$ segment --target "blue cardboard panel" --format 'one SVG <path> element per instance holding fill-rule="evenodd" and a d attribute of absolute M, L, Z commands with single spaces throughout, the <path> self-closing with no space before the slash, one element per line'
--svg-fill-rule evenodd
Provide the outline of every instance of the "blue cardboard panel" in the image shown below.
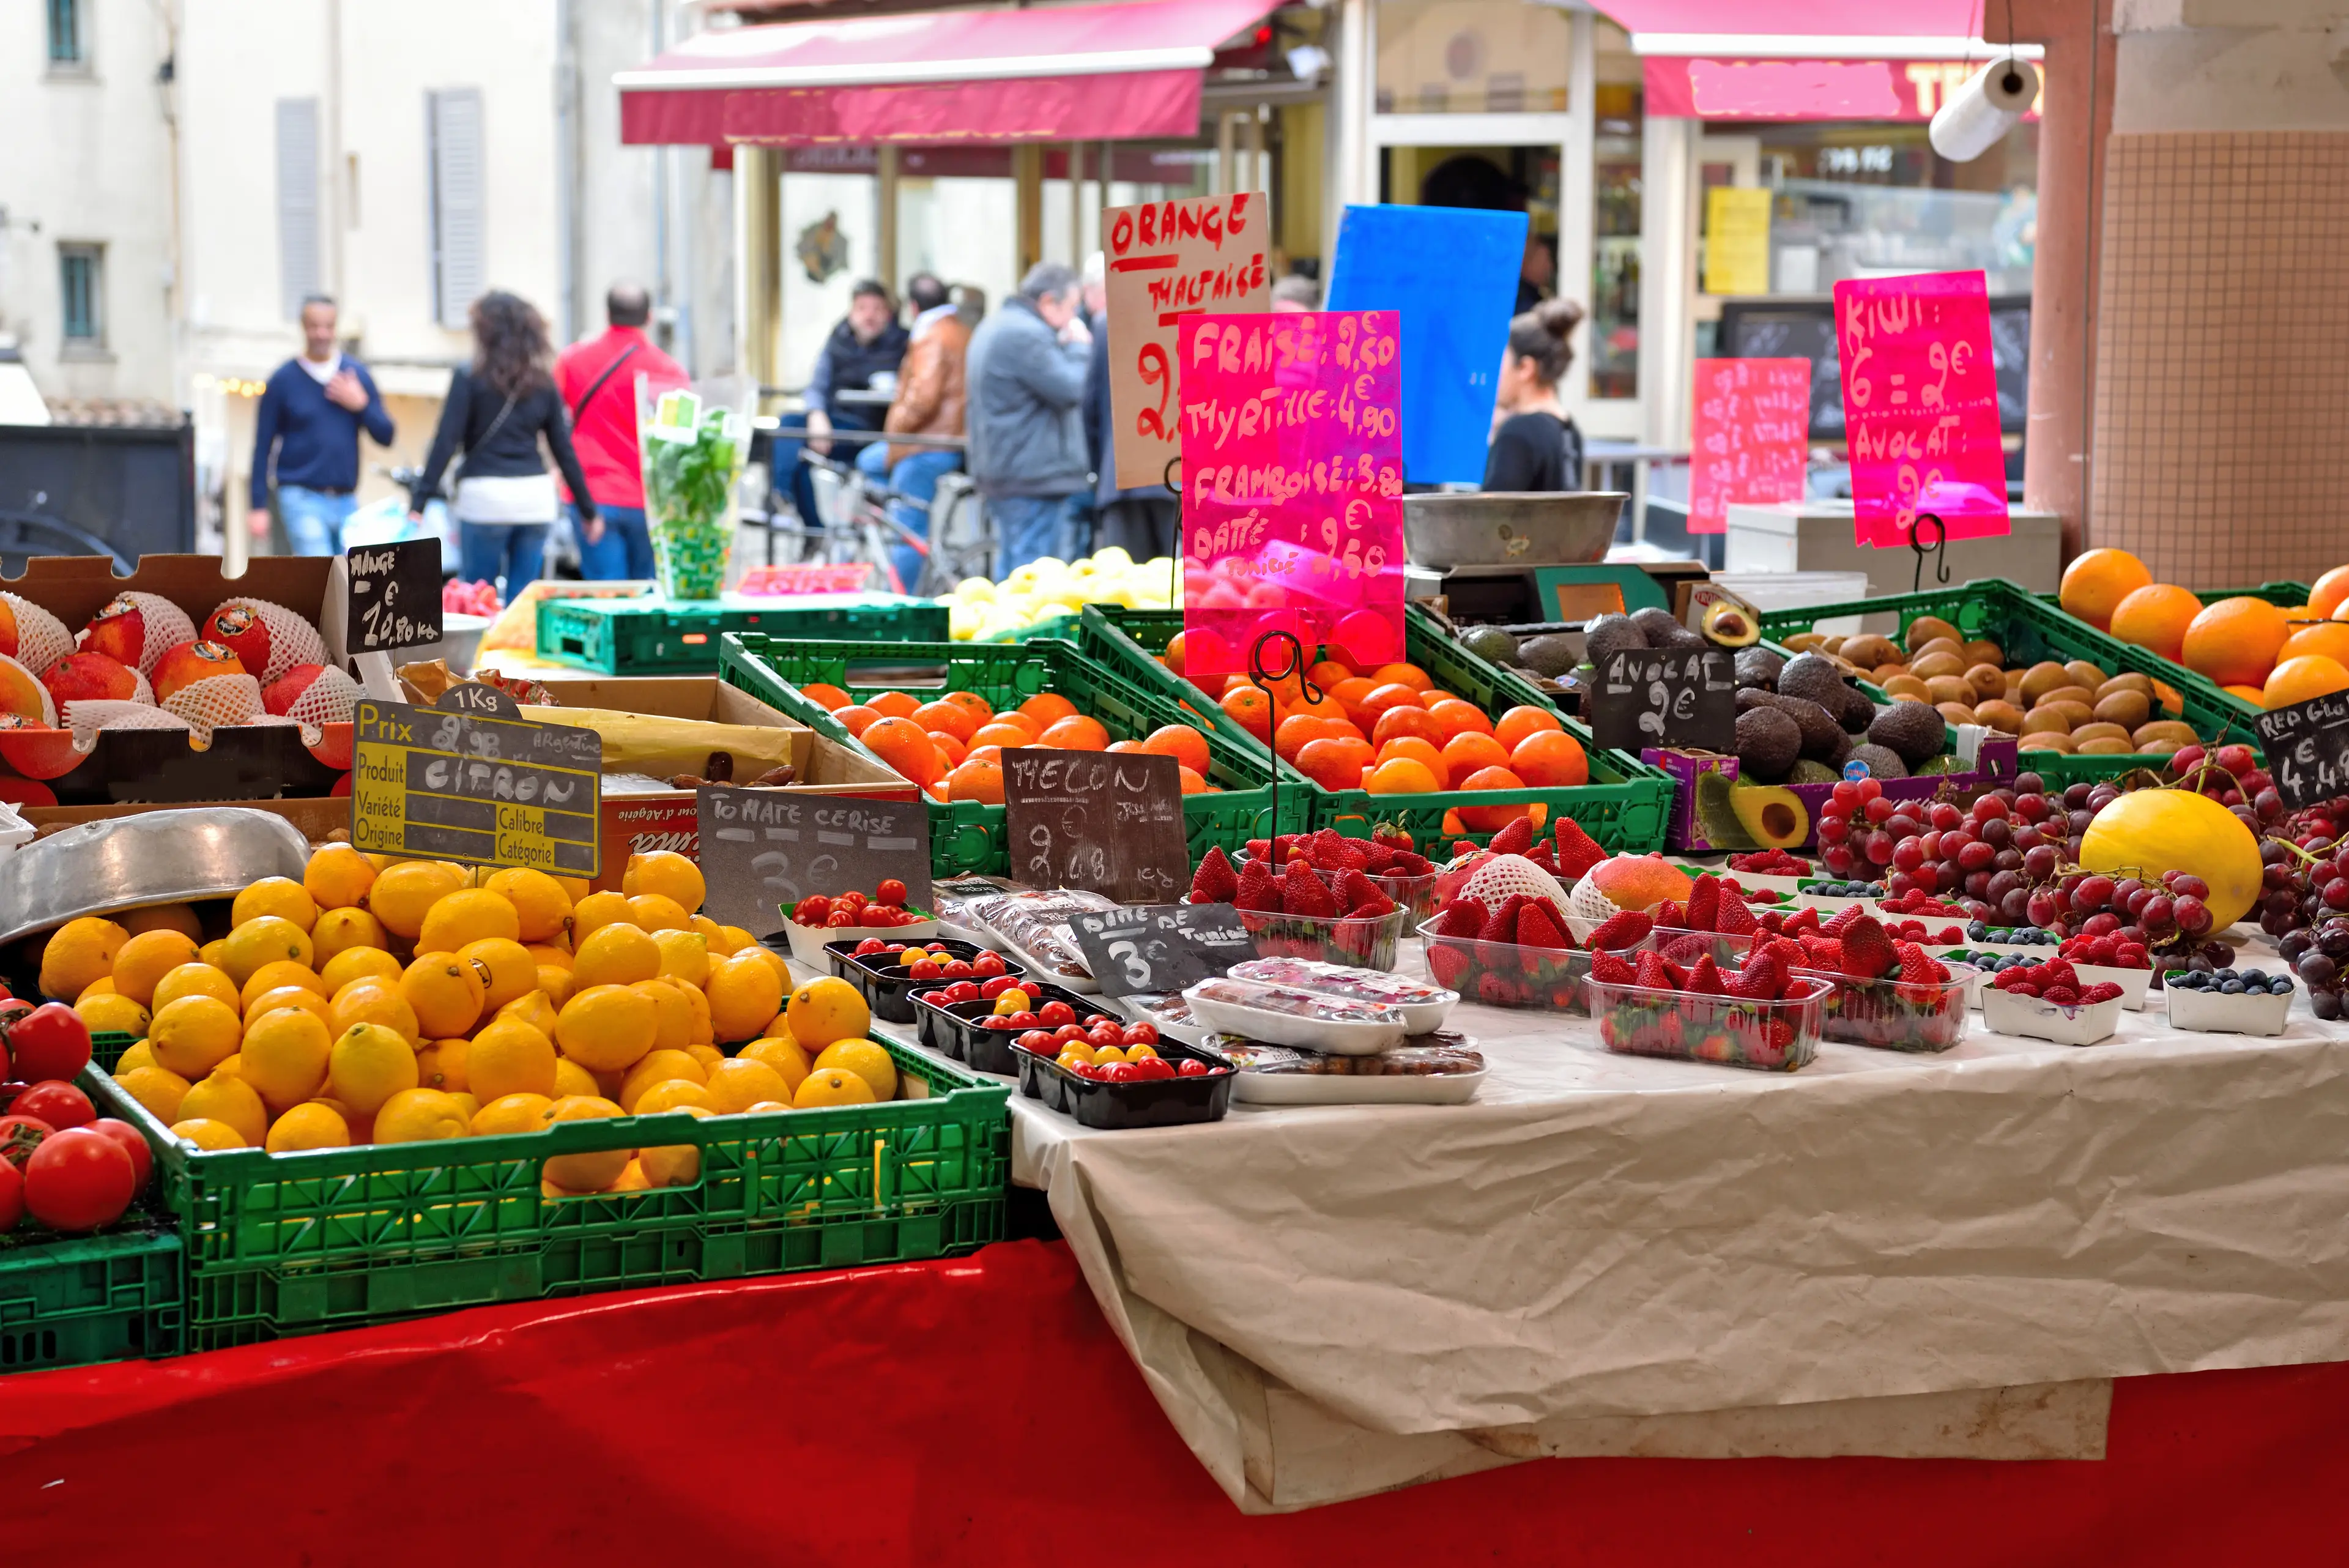
<path fill-rule="evenodd" d="M 1478 483 L 1484 477 L 1496 381 L 1523 260 L 1528 220 L 1522 213 L 1401 205 L 1348 206 L 1341 221 L 1325 309 L 1335 311 L 1392 309 L 1402 314 L 1402 436 L 1406 479 L 1412 483 Z"/>

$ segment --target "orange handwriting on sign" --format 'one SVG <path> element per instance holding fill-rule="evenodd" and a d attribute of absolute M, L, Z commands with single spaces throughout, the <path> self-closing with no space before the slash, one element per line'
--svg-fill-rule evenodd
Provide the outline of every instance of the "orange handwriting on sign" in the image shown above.
<path fill-rule="evenodd" d="M 1144 343 L 1137 358 L 1137 374 L 1143 385 L 1158 389 L 1158 400 L 1155 407 L 1139 410 L 1136 421 L 1137 431 L 1158 440 L 1172 440 L 1176 438 L 1165 422 L 1164 413 L 1172 389 L 1171 365 L 1164 348 L 1157 342 Z"/>

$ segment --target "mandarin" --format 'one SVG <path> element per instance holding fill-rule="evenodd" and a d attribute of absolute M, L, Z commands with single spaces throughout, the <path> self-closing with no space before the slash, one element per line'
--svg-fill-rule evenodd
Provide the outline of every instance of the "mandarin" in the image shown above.
<path fill-rule="evenodd" d="M 1432 793 L 1442 787 L 1427 764 L 1410 757 L 1395 756 L 1377 764 L 1363 780 L 1361 787 L 1372 794 Z"/>
<path fill-rule="evenodd" d="M 954 801 L 971 801 L 991 805 L 1004 804 L 1003 773 L 999 761 L 990 759 L 967 761 L 950 773 L 947 777 L 947 799 Z"/>
<path fill-rule="evenodd" d="M 2279 651 L 2292 628 L 2282 608 L 2263 600 L 2247 597 L 2223 598 L 2203 608 L 2189 623 L 2181 644 L 2178 661 L 2220 685 L 2263 683 L 2273 668 Z"/>
<path fill-rule="evenodd" d="M 861 738 L 864 731 L 879 721 L 884 716 L 875 710 L 864 704 L 852 704 L 835 711 L 833 716 L 853 736 Z"/>
<path fill-rule="evenodd" d="M 1326 689 L 1330 699 L 1340 703 L 1359 724 L 1361 719 L 1361 707 L 1365 699 L 1377 689 L 1376 684 L 1366 678 L 1354 677 L 1340 681 Z"/>
<path fill-rule="evenodd" d="M 2344 603 L 2349 603 L 2349 566 L 2333 567 L 2320 576 L 2313 586 L 2308 607 L 2312 615 L 2320 618 L 2332 618 Z"/>
<path fill-rule="evenodd" d="M 1529 815 L 1524 804 L 1503 805 L 1462 807 L 1461 815 L 1464 826 L 1472 831 L 1493 832 L 1516 818 Z M 1458 787 L 1469 791 L 1491 791 L 1523 788 L 1524 781 L 1507 767 L 1487 767 L 1469 775 Z"/>
<path fill-rule="evenodd" d="M 1220 793 L 1220 786 L 1211 784 L 1200 774 L 1186 765 L 1178 763 L 1178 783 L 1181 794 L 1190 794 L 1206 793 Z"/>
<path fill-rule="evenodd" d="M 1110 737 L 1104 726 L 1098 721 L 1087 716 L 1073 714 L 1051 722 L 1038 739 L 1039 746 L 1078 751 L 1097 752 L 1106 749 Z"/>
<path fill-rule="evenodd" d="M 1357 735 L 1350 733 L 1343 736 L 1326 736 L 1308 742 L 1291 761 L 1299 772 L 1324 789 L 1335 791 L 1359 787 L 1362 774 L 1375 760 L 1374 750 Z"/>
<path fill-rule="evenodd" d="M 1378 714 L 1370 737 L 1372 745 L 1382 749 L 1390 740 L 1416 736 L 1438 747 L 1450 736 L 1438 719 L 1424 709 L 1415 706 L 1393 706 Z"/>
<path fill-rule="evenodd" d="M 2284 662 L 2302 656 L 2318 655 L 2333 659 L 2349 668 L 2349 621 L 2328 620 L 2295 627 L 2278 653 L 2279 668 Z"/>
<path fill-rule="evenodd" d="M 1431 742 L 1418 735 L 1395 738 L 1375 749 L 1375 763 L 1382 763 L 1396 757 L 1404 757 L 1418 762 L 1429 771 L 1437 789 L 1452 788 L 1450 769 L 1443 763 L 1440 750 Z"/>
<path fill-rule="evenodd" d="M 1337 660 L 1325 659 L 1308 669 L 1308 680 L 1326 692 L 1337 683 L 1353 678 L 1356 672 L 1351 667 Z"/>
<path fill-rule="evenodd" d="M 963 740 L 948 732 L 932 730 L 926 732 L 943 760 L 943 767 L 949 772 L 967 759 L 968 748 Z"/>
<path fill-rule="evenodd" d="M 1464 732 L 1453 735 L 1442 744 L 1440 754 L 1449 775 L 1464 777 L 1484 767 L 1507 766 L 1511 760 L 1509 752 L 1490 735 L 1471 732 Z"/>
<path fill-rule="evenodd" d="M 1185 725 L 1166 725 L 1154 731 L 1140 745 L 1143 751 L 1174 757 L 1180 764 L 1204 775 L 1210 764 L 1210 755 L 1206 737 L 1203 732 Z"/>
<path fill-rule="evenodd" d="M 1073 716 L 1078 712 L 1074 703 L 1058 693 L 1039 692 L 1021 702 L 1018 711 L 1039 727 L 1040 732 L 1062 719 Z"/>
<path fill-rule="evenodd" d="M 2174 661 L 2178 659 L 2187 630 L 2203 608 L 2199 597 L 2182 587 L 2156 583 L 2137 589 L 2127 595 L 2114 607 L 2108 628 L 2112 636 L 2124 642 L 2147 649 Z"/>
<path fill-rule="evenodd" d="M 1543 731 L 1528 736 L 1510 753 L 1505 769 L 1529 785 L 1539 787 L 1579 787 L 1589 783 L 1588 754 L 1576 738 L 1560 731 Z"/>
<path fill-rule="evenodd" d="M 1416 689 L 1401 683 L 1386 682 L 1373 687 L 1353 708 L 1357 723 L 1368 727 L 1386 712 L 1398 708 L 1423 714 L 1426 711 Z"/>
<path fill-rule="evenodd" d="M 973 735 L 967 759 L 992 748 L 998 752 L 1006 748 L 1017 748 L 1031 745 L 1037 737 L 1032 729 L 1018 726 L 999 720 L 980 727 Z"/>
<path fill-rule="evenodd" d="M 2320 654 L 2306 654 L 2279 661 L 2265 681 L 2261 695 L 2261 705 L 2271 710 L 2349 688 L 2349 671 L 2338 659 Z"/>
<path fill-rule="evenodd" d="M 1334 735 L 1329 721 L 1305 714 L 1292 714 L 1280 720 L 1275 734 L 1274 750 L 1282 760 L 1293 763 L 1303 747 L 1312 742 Z"/>
<path fill-rule="evenodd" d="M 1427 715 L 1437 723 L 1445 738 L 1467 733 L 1492 735 L 1494 728 L 1492 722 L 1479 708 L 1456 697 L 1432 703 L 1426 709 Z"/>
<path fill-rule="evenodd" d="M 1226 691 L 1219 703 L 1225 712 L 1243 728 L 1260 741 L 1269 743 L 1272 740 L 1271 702 L 1263 691 L 1245 686 Z"/>
<path fill-rule="evenodd" d="M 865 700 L 865 704 L 885 717 L 909 718 L 920 705 L 919 701 L 909 694 L 900 691 L 886 691 Z"/>
<path fill-rule="evenodd" d="M 822 682 L 816 682 L 802 686 L 800 690 L 804 696 L 819 703 L 828 711 L 835 712 L 852 703 L 853 700 L 847 692 L 836 686 Z"/>
<path fill-rule="evenodd" d="M 2103 630 L 2108 628 L 2117 605 L 2131 593 L 2152 583 L 2152 575 L 2142 560 L 2128 552 L 2114 548 L 2090 549 L 2074 559 L 2062 575 L 2058 603 L 2064 611 Z"/>
<path fill-rule="evenodd" d="M 1371 672 L 1371 678 L 1378 684 L 1399 683 L 1411 687 L 1413 691 L 1424 691 L 1433 684 L 1429 676 L 1418 666 L 1406 662 L 1396 662 L 1381 666 Z"/>
<path fill-rule="evenodd" d="M 934 732 L 943 732 L 954 735 L 957 741 L 967 744 L 981 722 L 959 705 L 934 700 L 917 706 L 908 717 L 926 731 Z"/>
<path fill-rule="evenodd" d="M 869 726 L 859 739 L 884 763 L 916 784 L 926 786 L 941 775 L 943 760 L 934 741 L 908 717 L 887 717 Z"/>
<path fill-rule="evenodd" d="M 993 707 L 984 697 L 974 691 L 957 691 L 945 693 L 937 701 L 952 704 L 960 708 L 972 719 L 974 727 L 988 723 L 993 716 Z"/>
<path fill-rule="evenodd" d="M 1512 751 L 1528 736 L 1540 732 L 1560 732 L 1563 727 L 1560 720 L 1547 710 L 1530 705 L 1519 705 L 1506 711 L 1494 727 L 1494 737 L 1503 747 Z"/>

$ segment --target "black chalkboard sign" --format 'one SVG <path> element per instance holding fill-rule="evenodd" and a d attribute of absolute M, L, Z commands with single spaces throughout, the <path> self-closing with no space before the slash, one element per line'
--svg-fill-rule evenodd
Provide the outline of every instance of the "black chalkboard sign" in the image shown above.
<path fill-rule="evenodd" d="M 1090 971 L 1111 998 L 1177 992 L 1198 981 L 1225 974 L 1233 965 L 1257 958 L 1257 949 L 1232 905 L 1158 905 L 1073 916 L 1071 926 Z"/>
<path fill-rule="evenodd" d="M 2349 692 L 2334 692 L 2260 714 L 2256 720 L 2273 784 L 2288 810 L 2314 806 L 2349 794 Z"/>
<path fill-rule="evenodd" d="M 1164 903 L 1179 898 L 1189 883 L 1189 859 L 1177 764 L 1172 757 L 1143 753 L 1092 753 L 1018 747 L 1002 753 L 1008 849 L 1012 877 L 1035 887 L 1076 888 L 1101 893 L 1125 904 Z"/>
<path fill-rule="evenodd" d="M 781 928 L 780 908 L 805 897 L 858 891 L 874 897 L 884 878 L 905 883 L 909 906 L 928 909 L 931 894 L 929 823 L 925 803 L 800 794 L 778 790 L 706 786 L 697 790 L 698 862 L 709 889 L 704 910 L 721 924 L 732 924 L 762 935 Z"/>
<path fill-rule="evenodd" d="M 599 870 L 601 740 L 595 732 L 581 727 L 361 699 L 355 707 L 351 840 L 361 851 L 446 859 L 474 865 L 533 867 L 557 875 L 593 877 Z"/>
<path fill-rule="evenodd" d="M 440 642 L 443 637 L 441 597 L 442 576 L 440 541 L 436 537 L 349 548 L 346 553 L 347 586 L 345 652 L 351 656 L 419 647 Z"/>
<path fill-rule="evenodd" d="M 1735 742 L 1735 686 L 1732 656 L 1717 649 L 1679 649 L 1618 651 L 1597 667 L 1586 698 L 1586 719 L 1599 745 L 1636 754 L 1645 746 L 1729 752 Z"/>

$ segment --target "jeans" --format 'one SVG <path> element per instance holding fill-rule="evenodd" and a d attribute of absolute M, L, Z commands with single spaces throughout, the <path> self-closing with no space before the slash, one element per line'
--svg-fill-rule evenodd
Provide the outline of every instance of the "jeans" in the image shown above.
<path fill-rule="evenodd" d="M 500 582 L 502 597 L 510 603 L 522 587 L 540 577 L 548 524 L 483 524 L 460 520 L 460 575 L 464 581 Z"/>
<path fill-rule="evenodd" d="M 357 507 L 355 495 L 349 493 L 336 494 L 286 484 L 277 489 L 278 510 L 294 553 L 304 556 L 330 556 L 343 553 L 343 526 Z"/>
<path fill-rule="evenodd" d="M 1079 493 L 1052 496 L 1007 496 L 988 498 L 986 511 L 998 537 L 999 552 L 996 577 L 999 582 L 1019 566 L 1050 555 L 1068 561 L 1075 553 Z"/>
<path fill-rule="evenodd" d="M 653 578 L 657 571 L 644 509 L 599 505 L 598 514 L 604 526 L 600 541 L 590 545 L 575 504 L 566 504 L 565 509 L 580 545 L 582 577 L 590 581 L 603 581 Z"/>
<path fill-rule="evenodd" d="M 887 509 L 894 523 L 926 542 L 929 535 L 929 514 L 925 505 L 935 498 L 939 475 L 959 469 L 962 454 L 949 450 L 918 451 L 891 467 L 887 462 L 885 443 L 874 443 L 859 453 L 856 465 L 859 471 L 906 499 L 891 499 Z M 918 587 L 927 555 L 901 537 L 893 545 L 891 566 L 896 579 L 895 591 L 912 595 Z"/>

